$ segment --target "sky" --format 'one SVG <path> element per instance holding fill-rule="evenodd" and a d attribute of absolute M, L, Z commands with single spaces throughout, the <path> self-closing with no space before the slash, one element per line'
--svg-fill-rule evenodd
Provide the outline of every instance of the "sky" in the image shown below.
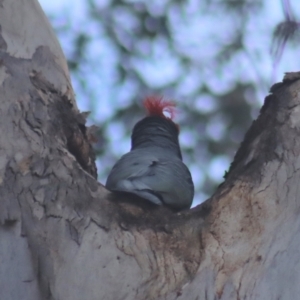
<path fill-rule="evenodd" d="M 273 25 L 283 20 L 283 14 L 280 0 L 266 0 L 264 11 L 260 16 L 260 18 L 256 18 L 254 22 L 248 27 L 249 34 L 249 38 L 247 42 L 249 49 L 261 47 L 257 40 L 252 40 L 253 36 L 251 33 L 258 30 L 264 31 L 268 31 L 273 28 Z M 87 7 L 84 0 L 39 0 L 40 3 L 45 13 L 49 16 L 59 14 L 71 17 L 79 24 L 86 21 L 86 13 Z M 300 62 L 290 59 L 292 53 L 294 55 L 294 50 L 285 49 L 286 50 L 280 63 L 275 71 L 275 74 L 272 80 L 277 81 L 281 79 L 284 72 L 290 71 L 294 71 L 295 69 L 300 67 Z M 271 74 L 274 72 L 273 68 L 273 64 L 270 58 L 266 57 L 263 65 L 258 66 L 264 73 Z M 295 15 L 300 16 L 300 1 L 296 0 L 291 0 L 292 7 Z M 100 0 L 96 2 L 103 6 L 109 5 L 110 0 Z M 211 47 L 207 52 L 209 56 L 214 54 Z M 194 23 L 195 27 L 194 30 L 198 30 L 198 25 Z M 90 27 L 89 30 L 98 30 L 98 29 Z M 193 25 L 191 24 L 190 30 L 193 31 Z M 207 20 L 208 26 L 211 20 Z M 222 26 L 227 26 L 223 22 Z M 61 41 L 63 46 L 65 41 Z M 264 40 L 259 42 L 263 44 Z"/>
<path fill-rule="evenodd" d="M 248 58 L 244 54 L 235 58 L 226 70 L 226 74 L 203 74 L 207 81 L 208 85 L 219 93 L 228 88 L 238 77 L 245 81 L 250 80 L 257 81 L 257 77 L 262 78 L 261 83 L 257 82 L 260 102 L 261 105 L 272 84 L 282 79 L 284 72 L 300 70 L 300 61 L 295 58 L 300 50 L 300 47 L 286 48 L 279 64 L 275 67 L 269 51 L 264 51 L 267 45 L 270 49 L 272 32 L 276 24 L 284 19 L 280 0 L 266 0 L 263 11 L 248 23 L 246 44 L 248 51 Z M 41 5 L 48 16 L 55 15 L 61 15 L 56 26 L 62 26 L 67 22 L 71 22 L 73 30 L 85 28 L 95 40 L 88 49 L 91 57 L 95 57 L 95 65 L 100 62 L 103 69 L 108 70 L 114 70 L 114 66 L 118 63 L 108 42 L 105 38 L 98 40 L 102 33 L 99 26 L 86 19 L 87 4 L 85 0 L 40 0 Z M 179 29 L 178 36 L 184 35 L 184 46 L 190 54 L 194 51 L 195 56 L 199 56 L 199 47 L 201 47 L 201 58 L 202 62 L 206 60 L 210 61 L 214 56 L 219 43 L 223 38 L 225 43 L 228 36 L 224 36 L 224 28 L 230 27 L 232 20 L 223 16 L 215 16 L 217 21 L 222 18 L 222 31 L 212 39 L 206 38 L 210 33 L 209 29 L 215 21 L 210 18 L 201 18 L 198 23 L 194 21 L 184 27 L 182 33 Z M 159 69 L 153 61 L 145 62 L 136 62 L 137 68 L 148 83 L 149 87 L 156 88 L 168 81 L 172 82 L 174 78 L 180 76 L 180 67 L 177 62 L 168 58 L 168 53 L 162 44 L 156 48 L 157 56 L 162 56 Z M 116 75 L 112 72 L 101 77 L 101 70 L 84 70 L 89 76 L 89 85 L 98 87 L 97 98 L 103 99 L 93 110 L 93 117 L 98 120 L 107 119 L 113 114 L 114 108 L 109 100 L 111 91 L 115 90 L 113 81 L 108 80 Z M 135 85 L 130 83 L 121 90 L 116 98 L 121 100 L 114 105 L 126 105 L 132 98 L 135 92 Z M 202 79 L 193 74 L 187 75 L 181 90 L 191 90 Z M 66 54 L 70 51 L 71 37 L 60 35 L 59 38 L 63 49 Z M 90 110 L 90 102 L 83 100 L 92 95 L 83 95 L 78 103 L 79 107 L 83 110 Z M 291 0 L 294 13 L 300 17 L 300 1 Z M 191 0 L 189 8 L 191 16 L 196 7 L 197 0 Z M 110 0 L 97 0 L 99 7 L 109 5 Z M 198 47 L 193 44 L 196 31 L 198 38 L 201 42 Z M 80 93 L 80 87 L 73 81 L 75 92 Z M 199 27 L 208 29 L 199 31 Z M 258 30 L 260 34 L 260 39 L 258 39 Z M 216 34 L 215 29 L 212 34 Z M 204 39 L 208 43 L 203 43 Z"/>

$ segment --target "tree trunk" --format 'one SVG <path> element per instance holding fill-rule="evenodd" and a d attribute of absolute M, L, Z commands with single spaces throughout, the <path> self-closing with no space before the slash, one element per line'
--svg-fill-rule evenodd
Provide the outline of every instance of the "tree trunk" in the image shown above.
<path fill-rule="evenodd" d="M 37 1 L 33 0 L 1 0 L 0 5 L 0 57 L 0 127 L 0 299 L 10 300 L 21 299 L 25 300 L 48 299 L 64 300 L 201 299 L 298 299 L 300 292 L 300 201 L 299 197 L 300 143 L 298 136 L 300 128 L 300 73 L 287 73 L 282 83 L 274 85 L 257 120 L 253 123 L 236 155 L 226 179 L 210 200 L 192 210 L 176 214 L 164 208 L 141 206 L 128 196 L 110 194 L 96 179 L 96 169 L 84 117 L 77 109 L 65 60 L 60 47 Z"/>

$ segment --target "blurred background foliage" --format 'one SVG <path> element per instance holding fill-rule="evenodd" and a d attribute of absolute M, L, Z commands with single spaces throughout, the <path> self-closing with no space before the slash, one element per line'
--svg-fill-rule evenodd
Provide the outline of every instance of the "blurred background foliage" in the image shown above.
<path fill-rule="evenodd" d="M 291 7 L 289 0 L 133 0 L 86 0 L 66 1 L 52 9 L 49 0 L 40 1 L 56 32 L 68 61 L 78 105 L 81 110 L 91 110 L 89 124 L 99 125 L 99 140 L 95 146 L 98 157 L 97 163 L 99 179 L 103 184 L 110 169 L 118 158 L 130 149 L 130 135 L 133 125 L 144 116 L 142 101 L 145 96 L 158 94 L 178 102 L 178 110 L 176 121 L 180 124 L 181 132 L 180 138 L 184 160 L 191 170 L 196 190 L 195 205 L 211 195 L 220 182 L 253 119 L 257 117 L 261 105 L 272 83 L 283 77 L 283 71 L 296 71 L 300 69 L 300 63 L 292 58 L 299 49 L 298 37 L 297 9 L 300 13 L 300 3 Z"/>

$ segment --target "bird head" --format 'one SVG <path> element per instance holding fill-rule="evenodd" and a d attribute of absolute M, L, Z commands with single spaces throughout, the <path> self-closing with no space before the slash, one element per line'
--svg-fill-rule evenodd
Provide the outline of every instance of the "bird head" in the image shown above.
<path fill-rule="evenodd" d="M 151 146 L 166 147 L 174 150 L 181 159 L 181 153 L 178 140 L 179 131 L 179 127 L 173 120 L 175 114 L 176 104 L 172 101 L 163 99 L 162 97 L 152 96 L 146 98 L 144 102 L 144 106 L 147 112 L 147 116 L 138 122 L 134 127 L 132 134 L 132 149 L 140 147 L 147 147 Z M 164 115 L 167 113 L 169 115 Z"/>

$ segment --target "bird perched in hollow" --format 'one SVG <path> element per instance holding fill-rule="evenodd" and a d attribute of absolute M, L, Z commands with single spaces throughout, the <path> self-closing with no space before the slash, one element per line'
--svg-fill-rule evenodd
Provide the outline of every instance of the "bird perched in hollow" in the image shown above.
<path fill-rule="evenodd" d="M 167 206 L 177 211 L 190 208 L 194 194 L 194 186 L 190 172 L 187 167 L 182 161 L 181 151 L 178 139 L 179 133 L 179 127 L 173 121 L 175 110 L 175 104 L 160 97 L 148 97 L 144 102 L 148 115 L 137 123 L 134 127 L 131 137 L 131 150 L 120 158 L 112 169 L 107 179 L 106 186 L 110 191 L 127 192 L 135 194 L 155 204 Z M 169 113 L 170 117 L 164 115 L 164 112 Z"/>

